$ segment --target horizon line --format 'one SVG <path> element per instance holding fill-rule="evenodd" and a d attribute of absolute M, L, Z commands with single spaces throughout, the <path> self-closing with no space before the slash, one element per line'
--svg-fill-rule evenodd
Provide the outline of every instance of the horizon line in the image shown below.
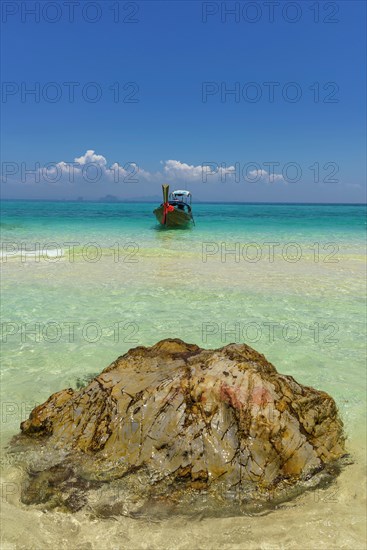
<path fill-rule="evenodd" d="M 41 199 L 19 198 L 0 198 L 0 202 L 43 202 L 86 203 L 120 204 L 131 203 L 135 203 L 156 204 L 157 200 L 133 199 L 126 199 L 122 200 L 118 199 L 114 200 L 94 199 Z M 231 204 L 233 205 L 238 204 L 245 205 L 243 204 L 258 205 L 264 204 L 271 205 L 318 205 L 339 206 L 344 205 L 367 206 L 367 202 L 308 202 L 264 201 L 205 201 L 197 200 L 194 204 Z"/>

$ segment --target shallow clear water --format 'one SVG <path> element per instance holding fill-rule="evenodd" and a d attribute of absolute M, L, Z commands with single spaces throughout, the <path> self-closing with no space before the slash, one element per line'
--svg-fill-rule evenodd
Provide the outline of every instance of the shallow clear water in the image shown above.
<path fill-rule="evenodd" d="M 4 548 L 138 548 L 365 548 L 365 427 L 366 389 L 365 346 L 366 330 L 365 305 L 365 206 L 194 204 L 196 226 L 190 230 L 160 230 L 155 223 L 152 204 L 61 203 L 63 202 L 2 202 L 2 449 L 37 402 L 41 403 L 53 392 L 77 384 L 79 380 L 97 373 L 132 346 L 152 344 L 165 337 L 176 337 L 211 348 L 242 340 L 266 355 L 281 373 L 291 374 L 300 382 L 329 392 L 336 400 L 342 415 L 354 464 L 345 469 L 332 488 L 304 495 L 268 516 L 194 520 L 167 518 L 156 524 L 125 518 L 114 520 L 91 519 L 84 511 L 71 516 L 54 512 L 46 514 L 18 503 L 19 471 L 3 457 L 3 510 Z"/>

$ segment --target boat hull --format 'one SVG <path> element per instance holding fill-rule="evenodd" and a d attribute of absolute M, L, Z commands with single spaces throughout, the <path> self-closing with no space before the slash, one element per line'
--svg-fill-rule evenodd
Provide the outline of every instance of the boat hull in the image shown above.
<path fill-rule="evenodd" d="M 156 208 L 153 212 L 155 215 L 157 220 L 162 226 L 167 227 L 189 227 L 193 223 L 193 219 L 191 213 L 189 213 L 176 209 L 170 212 L 167 212 L 166 217 L 166 223 L 164 224 L 162 223 L 163 217 L 163 205 L 159 206 L 161 207 Z"/>

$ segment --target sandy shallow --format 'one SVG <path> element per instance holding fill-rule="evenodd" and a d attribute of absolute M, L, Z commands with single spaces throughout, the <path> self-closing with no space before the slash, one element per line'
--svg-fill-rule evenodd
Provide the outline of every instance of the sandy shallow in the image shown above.
<path fill-rule="evenodd" d="M 365 265 L 364 244 L 359 237 L 341 242 L 338 263 L 315 262 L 312 250 L 314 236 L 304 237 L 302 262 L 290 263 L 277 254 L 273 262 L 224 262 L 218 257 L 202 262 L 202 240 L 214 239 L 213 235 L 153 233 L 149 229 L 149 237 L 140 237 L 138 263 L 114 262 L 111 254 L 104 254 L 100 262 L 89 264 L 79 256 L 71 263 L 66 257 L 58 262 L 11 259 L 2 265 L 3 319 L 20 325 L 55 322 L 64 327 L 65 322 L 98 322 L 104 330 L 97 342 L 86 341 L 78 330 L 72 342 L 64 330 L 59 341 L 53 342 L 44 338 L 37 342 L 31 336 L 23 341 L 20 332 L 4 341 L 1 376 L 2 408 L 1 464 L 2 550 L 45 550 L 51 548 L 81 550 L 135 549 L 240 550 L 335 549 L 365 550 L 366 546 L 366 426 L 365 311 L 362 299 L 365 291 Z M 258 341 L 244 341 L 266 355 L 281 373 L 292 375 L 301 383 L 327 391 L 336 399 L 348 438 L 347 446 L 353 460 L 329 488 L 306 493 L 266 515 L 223 518 L 169 517 L 156 521 L 123 517 L 99 519 L 86 510 L 73 514 L 43 511 L 19 503 L 21 471 L 9 462 L 6 452 L 7 443 L 34 406 L 46 400 L 51 393 L 76 384 L 98 373 L 118 356 L 137 345 L 151 345 L 161 338 L 174 337 L 209 348 L 219 347 L 236 340 L 232 330 L 237 322 L 242 331 L 247 322 L 257 323 L 263 330 Z M 278 329 L 270 339 L 266 323 L 296 323 L 302 330 L 301 337 L 293 342 Z M 127 330 L 115 338 L 114 326 L 116 322 L 137 324 L 138 332 L 132 342 Z M 216 332 L 205 338 L 202 329 L 211 322 Z M 106 233 L 104 252 L 118 237 Z M 60 243 L 72 238 L 63 233 L 50 239 Z M 268 240 L 269 236 L 260 234 L 250 239 L 259 242 Z M 233 232 L 228 242 L 246 238 Z M 319 240 L 325 243 L 333 237 L 320 233 Z M 335 338 L 328 338 L 331 323 L 336 330 Z M 315 338 L 315 322 L 320 328 L 320 338 Z M 136 240 L 136 233 L 131 233 L 124 240 Z M 287 242 L 296 238 L 293 234 L 284 236 Z M 88 240 L 102 238 L 88 234 Z M 222 229 L 216 238 L 223 239 Z"/>
<path fill-rule="evenodd" d="M 2 550 L 37 550 L 51 548 L 83 550 L 118 549 L 186 549 L 277 550 L 296 549 L 345 549 L 364 550 L 366 546 L 366 515 L 365 470 L 362 464 L 363 455 L 357 452 L 355 456 L 355 464 L 347 467 L 334 484 L 327 489 L 310 492 L 264 516 L 217 518 L 169 518 L 158 521 L 151 521 L 121 517 L 105 519 L 95 518 L 84 512 L 73 514 L 41 511 L 20 505 L 16 494 L 17 472 L 7 471 L 7 484 L 12 480 L 13 485 L 8 487 L 9 493 L 3 502 L 2 533 Z"/>

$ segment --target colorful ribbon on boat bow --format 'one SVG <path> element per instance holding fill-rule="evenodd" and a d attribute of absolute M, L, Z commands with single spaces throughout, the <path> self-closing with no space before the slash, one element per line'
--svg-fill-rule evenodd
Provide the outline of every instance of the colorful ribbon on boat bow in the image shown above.
<path fill-rule="evenodd" d="M 163 205 L 163 213 L 162 224 L 165 224 L 166 222 L 167 213 L 170 212 L 174 211 L 174 206 L 171 205 L 167 202 L 166 201 Z"/>

